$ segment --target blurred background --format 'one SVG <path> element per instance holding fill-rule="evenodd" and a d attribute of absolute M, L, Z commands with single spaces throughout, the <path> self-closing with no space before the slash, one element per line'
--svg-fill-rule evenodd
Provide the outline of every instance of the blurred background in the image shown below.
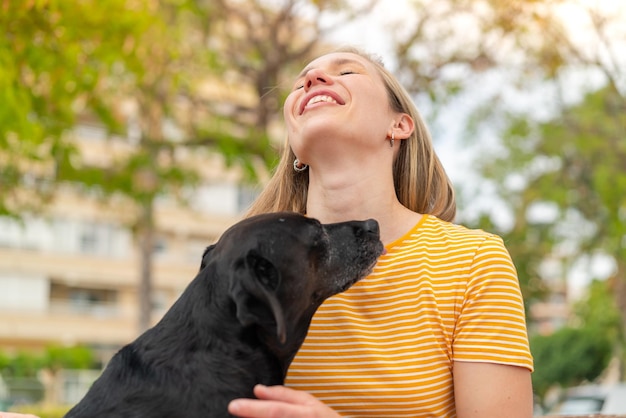
<path fill-rule="evenodd" d="M 626 3 L 619 0 L 228 0 L 3 0 L 0 9 L 0 409 L 35 411 L 43 417 L 59 416 L 80 398 L 113 353 L 159 319 L 198 271 L 202 251 L 241 216 L 267 180 L 286 137 L 281 106 L 295 76 L 309 60 L 338 46 L 353 45 L 379 55 L 413 96 L 432 132 L 436 149 L 455 184 L 460 203 L 457 222 L 501 234 L 514 259 L 524 294 L 536 371 L 533 376 L 538 415 L 574 395 L 573 387 L 594 384 L 602 393 L 582 396 L 581 411 L 599 412 L 610 389 L 626 379 Z"/>

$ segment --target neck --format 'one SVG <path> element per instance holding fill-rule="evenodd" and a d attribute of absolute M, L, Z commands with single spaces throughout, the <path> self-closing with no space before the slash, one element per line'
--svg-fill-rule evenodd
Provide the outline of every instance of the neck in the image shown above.
<path fill-rule="evenodd" d="M 331 223 L 352 220 L 376 219 L 379 223 L 382 243 L 387 244 L 397 239 L 409 230 L 419 219 L 420 215 L 409 210 L 400 203 L 396 196 L 391 173 L 386 176 L 379 171 L 373 170 L 370 175 L 367 170 L 362 170 L 350 174 L 344 173 L 325 173 L 321 176 L 313 170 L 310 174 L 309 187 L 307 203 L 307 215 L 318 219 L 324 223 Z"/>

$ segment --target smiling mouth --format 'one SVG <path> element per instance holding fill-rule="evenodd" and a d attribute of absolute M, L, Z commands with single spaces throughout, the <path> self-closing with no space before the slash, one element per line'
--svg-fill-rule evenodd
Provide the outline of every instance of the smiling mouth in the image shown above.
<path fill-rule="evenodd" d="M 321 103 L 342 104 L 336 99 L 330 95 L 326 94 L 319 94 L 312 97 L 302 106 L 300 110 L 300 114 L 304 113 L 305 110 L 316 104 Z"/>
<path fill-rule="evenodd" d="M 331 97 L 327 95 L 317 95 L 319 96 L 315 96 L 309 100 L 305 107 L 305 108 L 313 104 L 321 102 L 337 103 L 337 101 Z"/>

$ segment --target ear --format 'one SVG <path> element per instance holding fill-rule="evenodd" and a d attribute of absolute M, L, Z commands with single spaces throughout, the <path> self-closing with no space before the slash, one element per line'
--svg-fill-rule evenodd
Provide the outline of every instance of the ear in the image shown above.
<path fill-rule="evenodd" d="M 262 256 L 255 250 L 250 250 L 246 256 L 239 259 L 235 264 L 230 284 L 230 293 L 237 307 L 237 317 L 241 324 L 245 326 L 256 324 L 266 328 L 274 325 L 279 342 L 284 343 L 286 339 L 286 319 L 276 292 L 280 284 L 280 272 L 270 261 Z M 268 322 L 268 310 L 270 311 L 274 321 Z"/>
<path fill-rule="evenodd" d="M 211 251 L 215 248 L 215 244 L 208 246 L 204 251 L 202 257 L 200 267 L 200 271 L 202 271 L 206 265 L 210 256 Z"/>
<path fill-rule="evenodd" d="M 409 138 L 413 132 L 415 128 L 415 123 L 413 119 L 409 115 L 405 113 L 398 113 L 394 119 L 394 126 L 391 127 L 391 129 L 394 133 L 395 139 L 399 139 L 401 140 Z"/>

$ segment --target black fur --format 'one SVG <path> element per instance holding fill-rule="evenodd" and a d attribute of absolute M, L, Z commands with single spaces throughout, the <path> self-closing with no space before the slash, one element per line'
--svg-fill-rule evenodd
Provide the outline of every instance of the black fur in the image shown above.
<path fill-rule="evenodd" d="M 228 417 L 227 404 L 236 397 L 253 397 L 252 388 L 257 383 L 269 385 L 282 384 L 288 367 L 304 339 L 314 312 L 325 299 L 346 289 L 369 272 L 383 250 L 376 221 L 356 221 L 323 225 L 316 220 L 292 213 L 278 213 L 251 217 L 236 224 L 224 233 L 217 243 L 207 248 L 203 256 L 200 272 L 158 324 L 121 349 L 112 359 L 83 399 L 67 414 L 65 418 L 98 418 L 105 417 L 128 418 L 203 418 Z"/>

